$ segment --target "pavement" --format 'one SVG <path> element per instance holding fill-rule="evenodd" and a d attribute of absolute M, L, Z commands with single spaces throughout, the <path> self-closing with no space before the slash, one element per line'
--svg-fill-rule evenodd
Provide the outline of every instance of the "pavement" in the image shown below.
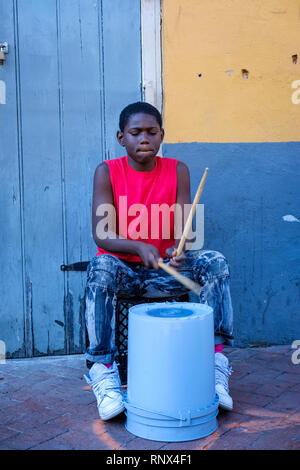
<path fill-rule="evenodd" d="M 224 347 L 224 353 L 228 358 L 233 370 L 230 380 L 230 392 L 234 401 L 234 409 L 230 411 L 219 410 L 217 431 L 205 438 L 184 442 L 161 442 L 143 439 L 135 436 L 127 431 L 124 426 L 126 418 L 123 413 L 111 420 L 104 422 L 99 418 L 95 399 L 92 391 L 82 376 L 86 371 L 84 355 L 44 357 L 25 359 L 11 359 L 0 365 L 0 450 L 28 449 L 37 450 L 163 450 L 293 450 L 300 449 L 300 364 L 295 364 L 300 357 L 290 345 L 267 347 L 235 348 Z"/>

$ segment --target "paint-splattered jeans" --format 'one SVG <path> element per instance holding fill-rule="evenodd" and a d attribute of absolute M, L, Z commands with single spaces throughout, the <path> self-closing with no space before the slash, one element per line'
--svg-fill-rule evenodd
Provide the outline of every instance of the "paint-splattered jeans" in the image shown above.
<path fill-rule="evenodd" d="M 93 362 L 112 363 L 117 353 L 115 342 L 115 314 L 118 296 L 130 298 L 138 297 L 153 298 L 178 296 L 190 292 L 173 277 L 161 269 L 157 270 L 145 268 L 142 264 L 128 263 L 112 255 L 103 254 L 92 258 L 87 270 L 86 301 L 86 323 L 89 340 L 89 346 L 86 352 L 86 360 Z M 179 272 L 203 286 L 200 295 L 192 294 L 192 302 L 206 303 L 214 309 L 214 320 L 215 343 L 233 345 L 233 313 L 229 285 L 229 269 L 227 261 L 221 253 L 209 250 L 186 251 L 186 259 Z"/>
<path fill-rule="evenodd" d="M 115 342 L 115 315 L 118 296 L 130 298 L 138 297 L 153 298 L 178 296 L 189 292 L 184 286 L 162 269 L 157 270 L 145 268 L 142 264 L 124 262 L 115 256 L 105 254 L 92 258 L 87 270 L 86 301 L 86 323 L 89 339 L 89 346 L 86 352 L 86 360 L 93 362 L 112 363 L 117 353 Z M 186 251 L 186 259 L 180 271 L 183 275 L 203 286 L 200 295 L 192 294 L 191 300 L 195 302 L 206 303 L 213 308 L 214 316 L 215 343 L 233 345 L 233 315 L 229 285 L 229 269 L 227 261 L 220 252 L 208 250 Z"/>

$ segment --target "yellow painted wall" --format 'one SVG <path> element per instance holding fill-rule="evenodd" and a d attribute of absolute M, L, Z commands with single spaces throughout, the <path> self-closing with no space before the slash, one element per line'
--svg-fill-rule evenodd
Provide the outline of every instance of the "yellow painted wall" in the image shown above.
<path fill-rule="evenodd" d="M 162 0 L 162 44 L 163 66 L 164 118 L 166 134 L 165 143 L 188 142 L 265 142 L 300 141 L 300 104 L 292 104 L 292 95 L 296 90 L 292 88 L 292 82 L 300 79 L 300 1 L 292 0 Z M 249 70 L 248 79 L 243 78 L 242 69 Z M 292 63 L 292 54 L 298 54 L 297 64 Z"/>

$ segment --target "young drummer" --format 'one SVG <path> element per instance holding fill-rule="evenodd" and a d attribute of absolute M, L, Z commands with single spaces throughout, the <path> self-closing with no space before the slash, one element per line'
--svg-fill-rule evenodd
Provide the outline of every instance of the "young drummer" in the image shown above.
<path fill-rule="evenodd" d="M 181 238 L 175 238 L 174 211 L 169 211 L 170 227 L 166 237 L 165 216 L 156 218 L 158 207 L 171 208 L 176 204 L 184 210 L 184 204 L 191 204 L 189 171 L 186 164 L 176 159 L 158 157 L 157 153 L 164 136 L 161 113 L 149 103 L 140 102 L 129 105 L 121 111 L 117 139 L 126 150 L 126 156 L 101 163 L 95 170 L 93 194 L 92 222 L 93 238 L 98 247 L 98 252 L 88 265 L 86 293 L 86 320 L 89 342 L 86 357 L 90 374 L 85 376 L 96 397 L 100 417 L 105 421 L 124 411 L 124 405 L 117 365 L 114 360 L 117 352 L 115 344 L 115 315 L 117 296 L 153 298 L 182 295 L 188 291 L 175 278 L 158 267 L 158 260 L 162 258 L 184 275 L 203 286 L 198 301 L 210 305 L 214 311 L 216 390 L 219 396 L 219 406 L 231 411 L 233 406 L 228 387 L 228 379 L 231 372 L 227 359 L 222 352 L 222 344 L 232 345 L 233 314 L 229 286 L 229 268 L 226 260 L 221 253 L 209 250 L 184 251 L 176 258 L 176 249 Z"/>

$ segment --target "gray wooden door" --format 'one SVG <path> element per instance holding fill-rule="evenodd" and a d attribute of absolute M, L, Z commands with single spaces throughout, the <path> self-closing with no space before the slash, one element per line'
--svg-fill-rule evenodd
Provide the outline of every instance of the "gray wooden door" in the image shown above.
<path fill-rule="evenodd" d="M 0 42 L 7 41 L 9 48 L 4 65 L 0 66 L 0 82 L 6 91 L 0 105 L 0 157 L 1 161 L 0 210 L 1 235 L 0 338 L 6 345 L 6 358 L 83 352 L 85 347 L 84 316 L 84 293 L 86 273 L 60 271 L 60 265 L 91 259 L 97 251 L 91 236 L 91 202 L 93 173 L 97 164 L 107 158 L 114 158 L 123 154 L 115 139 L 119 113 L 123 106 L 141 98 L 140 0 L 0 0 Z"/>

